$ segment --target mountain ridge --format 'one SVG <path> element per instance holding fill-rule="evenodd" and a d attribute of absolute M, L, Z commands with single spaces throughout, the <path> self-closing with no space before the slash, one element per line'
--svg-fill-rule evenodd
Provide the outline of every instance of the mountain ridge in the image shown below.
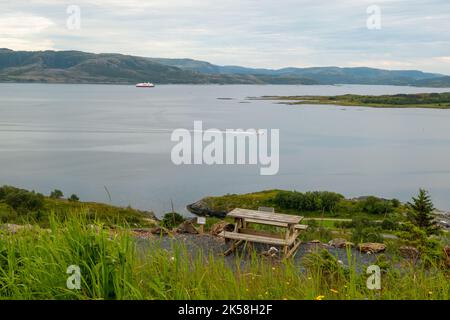
<path fill-rule="evenodd" d="M 0 52 L 0 82 L 33 82 L 56 83 L 94 83 L 129 84 L 145 81 L 150 81 L 160 84 L 307 84 L 321 84 L 326 85 L 349 84 L 397 85 L 450 87 L 450 76 L 413 70 L 388 70 L 365 67 L 313 67 L 303 68 L 289 67 L 278 69 L 250 68 L 239 66 L 220 66 L 208 62 L 186 58 L 179 59 L 143 57 L 113 53 L 104 53 L 96 54 L 73 50 L 63 51 L 16 51 L 1 47 Z"/>

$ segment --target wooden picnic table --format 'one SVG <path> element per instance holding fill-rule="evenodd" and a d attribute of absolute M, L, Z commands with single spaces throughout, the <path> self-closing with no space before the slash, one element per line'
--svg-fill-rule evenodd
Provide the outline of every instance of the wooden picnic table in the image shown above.
<path fill-rule="evenodd" d="M 301 230 L 305 230 L 307 226 L 298 224 L 304 217 L 299 216 L 269 212 L 237 208 L 226 215 L 235 219 L 235 226 L 233 231 L 224 231 L 219 235 L 233 241 L 230 248 L 224 253 L 227 255 L 235 251 L 238 246 L 245 242 L 254 242 L 282 246 L 284 257 L 289 258 L 298 248 L 301 242 L 298 238 Z M 286 229 L 284 234 L 275 233 L 266 231 L 251 229 L 252 224 L 268 225 Z"/>

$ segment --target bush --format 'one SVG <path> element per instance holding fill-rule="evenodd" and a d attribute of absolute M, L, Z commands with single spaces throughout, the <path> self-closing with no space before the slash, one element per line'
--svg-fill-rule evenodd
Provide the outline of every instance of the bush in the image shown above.
<path fill-rule="evenodd" d="M 352 221 L 353 226 L 352 235 L 351 239 L 353 243 L 370 242 L 383 242 L 383 238 L 380 233 L 381 227 L 377 223 L 364 218 L 354 219 Z"/>
<path fill-rule="evenodd" d="M 444 258 L 443 249 L 439 242 L 431 237 L 428 236 L 426 230 L 422 229 L 410 222 L 407 222 L 402 225 L 401 226 L 400 230 L 397 234 L 403 243 L 403 244 L 417 248 L 421 254 L 421 259 L 425 265 L 429 265 L 435 263 L 442 263 Z"/>
<path fill-rule="evenodd" d="M 175 212 L 170 212 L 165 214 L 161 222 L 161 224 L 163 227 L 171 229 L 176 227 L 186 220 L 185 219 L 185 218 L 179 214 Z"/>
<path fill-rule="evenodd" d="M 392 219 L 388 218 L 385 218 L 381 223 L 381 228 L 385 230 L 397 230 L 399 227 L 399 223 Z"/>
<path fill-rule="evenodd" d="M 2 200 L 8 205 L 15 210 L 22 213 L 29 211 L 37 211 L 42 209 L 44 204 L 44 195 L 40 194 L 33 191 L 32 192 L 25 190 L 7 186 L 3 186 L 5 187 L 0 188 L 0 200 Z"/>
<path fill-rule="evenodd" d="M 302 258 L 301 262 L 302 264 L 310 274 L 315 274 L 319 273 L 321 279 L 326 282 L 335 282 L 341 279 L 345 279 L 348 274 L 348 270 L 343 267 L 338 261 L 336 257 L 327 250 L 323 249 L 323 250 L 319 252 L 315 252 L 307 254 Z"/>
<path fill-rule="evenodd" d="M 281 191 L 275 196 L 274 203 L 281 208 L 288 209 L 292 209 L 304 211 L 323 211 L 330 212 L 334 211 L 337 205 L 340 201 L 344 199 L 344 196 L 336 193 L 324 191 L 320 191 L 308 192 L 304 193 L 293 191 Z"/>
<path fill-rule="evenodd" d="M 51 192 L 50 197 L 50 198 L 55 199 L 61 199 L 64 195 L 62 191 L 57 189 L 55 189 L 55 190 Z"/>
<path fill-rule="evenodd" d="M 360 205 L 361 211 L 366 212 L 372 214 L 376 214 L 378 215 L 390 213 L 393 211 L 393 207 L 394 207 L 391 201 L 389 200 L 382 199 L 372 196 L 370 196 L 360 202 Z"/>
<path fill-rule="evenodd" d="M 72 202 L 76 202 L 80 200 L 78 196 L 75 194 L 73 194 L 67 199 Z"/>

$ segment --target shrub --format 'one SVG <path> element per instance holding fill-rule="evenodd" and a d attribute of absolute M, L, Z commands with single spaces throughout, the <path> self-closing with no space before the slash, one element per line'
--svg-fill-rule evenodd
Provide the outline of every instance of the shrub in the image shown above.
<path fill-rule="evenodd" d="M 57 189 L 55 189 L 55 190 L 51 192 L 50 197 L 50 198 L 55 199 L 61 199 L 64 195 L 62 191 Z"/>
<path fill-rule="evenodd" d="M 381 228 L 385 230 L 397 230 L 399 227 L 399 223 L 394 220 L 389 218 L 385 218 L 381 223 Z"/>
<path fill-rule="evenodd" d="M 393 211 L 393 205 L 391 201 L 383 199 L 378 198 L 373 196 L 370 196 L 360 202 L 360 205 L 361 211 L 366 212 L 372 214 L 378 214 L 378 215 L 390 213 Z"/>
<path fill-rule="evenodd" d="M 381 229 L 377 223 L 364 218 L 361 218 L 352 220 L 353 225 L 352 238 L 351 236 L 352 241 L 356 243 L 367 242 L 382 242 L 383 238 L 380 233 Z"/>
<path fill-rule="evenodd" d="M 41 194 L 20 189 L 10 189 L 8 193 L 3 193 L 4 202 L 18 212 L 37 211 L 42 209 L 44 204 L 44 198 L 42 194 Z"/>
<path fill-rule="evenodd" d="M 67 199 L 72 202 L 76 202 L 80 200 L 78 196 L 75 194 L 73 194 Z"/>
<path fill-rule="evenodd" d="M 295 191 L 281 191 L 274 197 L 274 203 L 281 208 L 288 209 L 292 209 L 304 211 L 323 211 L 330 212 L 334 211 L 337 205 L 340 201 L 344 199 L 344 196 L 336 193 L 324 191 L 319 191 L 309 192 L 303 193 Z"/>
<path fill-rule="evenodd" d="M 161 224 L 163 227 L 171 229 L 178 226 L 179 225 L 184 221 L 185 221 L 185 218 L 179 214 L 175 212 L 170 212 L 165 214 L 161 222 Z"/>

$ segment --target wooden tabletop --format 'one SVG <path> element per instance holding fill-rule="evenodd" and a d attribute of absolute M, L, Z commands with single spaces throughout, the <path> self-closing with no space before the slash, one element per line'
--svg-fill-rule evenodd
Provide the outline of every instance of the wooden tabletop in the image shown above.
<path fill-rule="evenodd" d="M 227 216 L 237 218 L 247 218 L 260 220 L 265 221 L 277 222 L 289 224 L 298 224 L 304 217 L 293 215 L 283 214 L 261 211 L 253 210 L 237 208 L 227 214 Z"/>

